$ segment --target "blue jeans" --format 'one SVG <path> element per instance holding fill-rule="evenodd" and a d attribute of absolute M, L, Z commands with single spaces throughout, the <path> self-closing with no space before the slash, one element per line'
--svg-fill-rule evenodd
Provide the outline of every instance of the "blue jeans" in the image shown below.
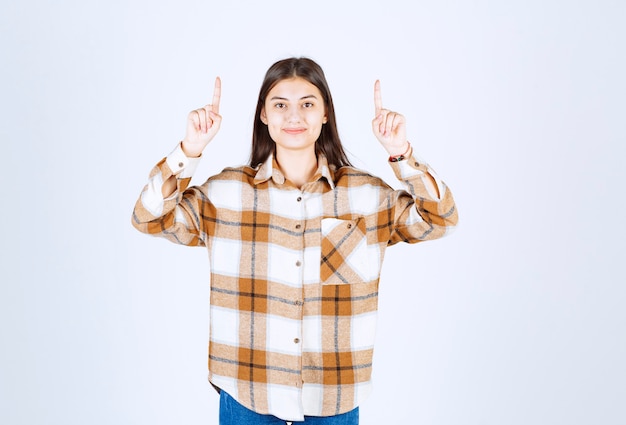
<path fill-rule="evenodd" d="M 264 415 L 253 412 L 240 404 L 228 394 L 221 389 L 220 396 L 220 402 L 219 425 L 285 425 L 286 421 L 278 418 L 272 415 Z M 340 415 L 326 417 L 306 416 L 304 422 L 290 422 L 294 425 L 299 425 L 303 424 L 310 425 L 358 425 L 359 419 L 359 411 L 358 407 L 351 411 Z"/>

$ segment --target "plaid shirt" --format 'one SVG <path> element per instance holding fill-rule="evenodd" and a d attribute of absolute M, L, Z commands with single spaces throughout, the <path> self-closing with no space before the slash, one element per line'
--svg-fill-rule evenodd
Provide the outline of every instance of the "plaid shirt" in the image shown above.
<path fill-rule="evenodd" d="M 378 178 L 352 167 L 331 168 L 323 156 L 318 159 L 318 170 L 312 180 L 299 189 L 286 180 L 272 157 L 255 169 L 246 166 L 226 169 L 200 186 L 188 187 L 198 159 L 187 158 L 179 146 L 153 169 L 149 181 L 135 207 L 132 222 L 141 232 L 164 237 L 179 244 L 207 247 L 211 273 L 209 362 L 209 379 L 216 386 L 226 391 L 247 408 L 262 414 L 271 414 L 285 420 L 302 421 L 304 415 L 331 416 L 352 410 L 370 393 L 372 362 L 376 323 L 379 275 L 386 247 L 402 241 L 414 243 L 443 237 L 457 222 L 457 213 L 453 198 L 447 187 L 426 164 L 420 163 L 415 157 L 390 164 L 406 190 L 394 190 Z M 162 183 L 173 175 L 177 176 L 177 191 L 165 200 L 161 194 Z M 427 172 L 435 179 L 440 196 L 428 191 L 423 181 Z"/>

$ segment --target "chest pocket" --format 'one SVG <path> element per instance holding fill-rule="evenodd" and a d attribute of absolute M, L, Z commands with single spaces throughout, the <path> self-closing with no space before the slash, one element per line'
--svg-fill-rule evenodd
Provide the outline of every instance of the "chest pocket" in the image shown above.
<path fill-rule="evenodd" d="M 347 284 L 362 283 L 367 282 L 371 265 L 368 261 L 368 253 L 365 220 L 361 218 L 354 220 L 342 220 L 334 218 L 322 218 L 321 223 L 321 233 L 322 231 L 320 274 L 321 284 Z"/>

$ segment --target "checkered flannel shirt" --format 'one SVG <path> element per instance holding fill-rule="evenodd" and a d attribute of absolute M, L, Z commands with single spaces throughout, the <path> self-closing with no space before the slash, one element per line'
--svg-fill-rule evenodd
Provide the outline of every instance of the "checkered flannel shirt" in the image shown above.
<path fill-rule="evenodd" d="M 406 190 L 394 190 L 378 178 L 352 167 L 331 168 L 323 156 L 319 157 L 317 174 L 299 190 L 286 179 L 272 157 L 258 167 L 227 168 L 200 186 L 188 187 L 198 159 L 186 158 L 179 145 L 171 154 L 156 165 L 135 207 L 132 219 L 133 225 L 142 232 L 163 237 L 180 244 L 207 247 L 210 263 L 211 278 L 210 305 L 209 378 L 212 384 L 226 391 L 247 408 L 262 414 L 271 414 L 285 420 L 302 421 L 304 415 L 331 416 L 352 410 L 370 393 L 373 349 L 376 323 L 379 275 L 386 247 L 399 242 L 414 243 L 443 237 L 457 222 L 457 213 L 453 198 L 447 187 L 428 166 L 414 157 L 390 164 Z M 173 175 L 177 175 L 177 190 L 166 200 L 161 195 L 162 183 Z M 438 194 L 430 192 L 424 184 L 425 172 L 436 180 Z"/>

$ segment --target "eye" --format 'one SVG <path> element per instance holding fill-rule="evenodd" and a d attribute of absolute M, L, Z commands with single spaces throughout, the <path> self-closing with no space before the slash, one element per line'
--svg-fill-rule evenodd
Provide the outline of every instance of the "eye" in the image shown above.
<path fill-rule="evenodd" d="M 303 105 L 304 108 L 309 108 L 314 107 L 314 103 L 310 102 L 305 102 Z"/>
<path fill-rule="evenodd" d="M 282 109 L 286 108 L 286 104 L 285 104 L 281 102 L 278 102 L 273 106 L 278 109 Z"/>

